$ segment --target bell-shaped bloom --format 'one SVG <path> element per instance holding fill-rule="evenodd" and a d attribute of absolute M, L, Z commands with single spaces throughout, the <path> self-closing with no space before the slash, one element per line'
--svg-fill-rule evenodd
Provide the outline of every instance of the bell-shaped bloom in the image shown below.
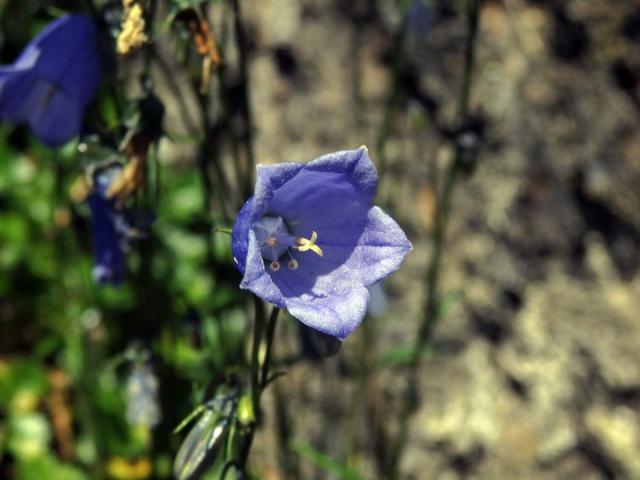
<path fill-rule="evenodd" d="M 119 175 L 123 167 L 117 164 L 99 171 L 94 175 L 93 184 L 93 189 L 87 200 L 91 211 L 93 240 L 95 262 L 93 270 L 93 278 L 96 283 L 107 283 L 118 284 L 124 279 L 126 238 L 128 227 L 124 214 L 116 208 L 115 201 L 107 196 L 108 189 Z"/>
<path fill-rule="evenodd" d="M 377 172 L 364 146 L 357 150 L 337 152 L 323 156 L 307 164 L 289 163 L 258 167 L 258 176 L 254 194 L 241 209 L 233 227 L 232 246 L 235 261 L 243 276 L 241 287 L 281 308 L 286 308 L 294 317 L 313 329 L 341 340 L 347 337 L 361 322 L 366 312 L 369 295 L 367 288 L 397 270 L 412 246 L 396 222 L 373 203 L 377 185 Z"/>
<path fill-rule="evenodd" d="M 31 41 L 13 65 L 0 67 L 0 119 L 10 122 L 27 124 L 35 136 L 46 145 L 53 147 L 62 145 L 80 132 L 86 106 L 92 101 L 101 78 L 101 68 L 98 47 L 97 31 L 93 22 L 85 14 L 63 16 L 52 22 Z"/>
<path fill-rule="evenodd" d="M 91 211 L 95 262 L 93 270 L 93 278 L 96 283 L 110 283 L 114 285 L 121 283 L 124 278 L 125 268 L 125 254 L 129 250 L 131 241 L 137 238 L 143 237 L 153 222 L 153 216 L 147 213 L 135 212 L 122 206 L 114 199 L 108 195 L 109 189 L 123 171 L 123 166 L 119 164 L 112 164 L 96 171 L 93 178 L 93 185 L 92 190 L 87 199 Z"/>

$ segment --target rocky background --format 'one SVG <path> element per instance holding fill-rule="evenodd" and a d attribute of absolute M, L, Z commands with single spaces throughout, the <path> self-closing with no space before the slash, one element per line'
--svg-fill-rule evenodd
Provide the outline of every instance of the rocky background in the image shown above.
<path fill-rule="evenodd" d="M 480 125 L 481 149 L 473 173 L 460 181 L 455 191 L 443 265 L 443 296 L 454 299 L 438 326 L 420 375 L 420 409 L 411 421 L 410 442 L 401 463 L 402 479 L 512 478 L 557 479 L 640 478 L 640 187 L 640 4 L 607 0 L 505 0 L 485 2 L 482 8 L 471 107 Z M 265 479 L 287 478 L 288 460 L 277 454 L 279 442 L 300 438 L 335 459 L 351 464 L 366 478 L 379 478 L 372 404 L 392 431 L 405 381 L 402 365 L 377 367 L 363 382 L 356 381 L 359 362 L 411 343 L 422 317 L 425 267 L 431 247 L 432 217 L 442 172 L 453 156 L 442 127 L 453 124 L 461 81 L 465 27 L 459 2 L 432 3 L 427 15 L 411 20 L 383 166 L 378 200 L 406 228 L 415 248 L 404 268 L 384 284 L 389 304 L 383 316 L 368 318 L 378 342 L 374 353 L 364 328 L 349 338 L 338 356 L 320 363 L 305 361 L 286 366 L 287 358 L 297 351 L 295 322 L 284 322 L 276 348 L 281 367 L 288 372 L 267 395 L 266 424 L 256 441 L 255 460 Z M 393 36 L 402 18 L 392 1 L 262 0 L 247 12 L 251 43 L 250 78 L 258 157 L 261 162 L 307 161 L 325 152 L 367 144 L 374 161 L 382 162 L 377 144 L 391 87 Z M 302 479 L 337 478 L 302 459 L 296 467 Z"/>

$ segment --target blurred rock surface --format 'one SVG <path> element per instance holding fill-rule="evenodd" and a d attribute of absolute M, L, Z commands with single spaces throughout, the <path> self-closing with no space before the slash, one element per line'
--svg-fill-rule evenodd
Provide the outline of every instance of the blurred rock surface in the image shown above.
<path fill-rule="evenodd" d="M 402 464 L 403 478 L 563 479 L 640 478 L 640 321 L 640 89 L 640 43 L 632 20 L 640 17 L 637 3 L 596 0 L 486 2 L 482 14 L 473 107 L 488 119 L 486 137 L 475 174 L 457 187 L 443 266 L 443 294 L 462 290 L 463 296 L 439 325 L 421 377 L 421 406 L 412 423 L 409 446 Z M 453 121 L 460 80 L 464 31 L 459 17 L 436 13 L 424 39 L 413 39 L 408 61 L 414 70 L 410 89 L 400 92 L 378 201 L 406 226 L 415 248 L 404 268 L 384 284 L 390 299 L 386 317 L 375 320 L 376 344 L 361 330 L 348 340 L 339 355 L 319 366 L 295 365 L 282 382 L 296 435 L 337 459 L 358 444 L 356 464 L 374 479 L 376 460 L 371 452 L 372 420 L 364 414 L 367 398 L 353 381 L 361 344 L 382 352 L 413 341 L 422 310 L 424 269 L 430 249 L 428 212 L 433 212 L 434 184 L 451 154 L 432 126 Z M 304 0 L 289 8 L 289 2 L 266 0 L 248 14 L 256 42 L 251 71 L 258 152 L 262 161 L 305 161 L 328 151 L 368 144 L 373 160 L 380 160 L 375 145 L 389 84 L 388 63 L 392 32 L 399 20 L 392 1 L 373 2 L 378 8 L 358 10 L 365 2 Z M 377 372 L 377 388 L 366 393 L 378 396 L 385 412 L 393 412 L 404 384 L 400 366 Z M 255 454 L 273 466 L 276 424 L 270 419 Z M 280 70 L 272 52 L 283 47 L 296 66 L 293 76 Z M 325 478 L 307 463 L 306 478 Z M 295 344 L 283 341 L 281 355 L 295 351 Z M 291 339 L 296 333 L 284 326 L 284 335 Z M 438 107 L 427 112 L 427 99 Z"/>

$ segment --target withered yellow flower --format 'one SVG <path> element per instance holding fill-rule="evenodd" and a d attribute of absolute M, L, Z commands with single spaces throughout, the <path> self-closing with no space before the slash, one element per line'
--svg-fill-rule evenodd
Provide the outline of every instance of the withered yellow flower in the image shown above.
<path fill-rule="evenodd" d="M 120 32 L 117 39 L 117 52 L 122 55 L 127 55 L 140 48 L 149 40 L 145 32 L 145 22 L 143 14 L 143 10 L 140 4 L 136 3 L 132 0 L 123 0 L 124 9 L 124 13 Z"/>

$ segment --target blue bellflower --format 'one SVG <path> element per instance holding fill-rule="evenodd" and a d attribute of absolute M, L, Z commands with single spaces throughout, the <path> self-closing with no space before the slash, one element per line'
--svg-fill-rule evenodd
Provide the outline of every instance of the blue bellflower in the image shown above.
<path fill-rule="evenodd" d="M 373 203 L 377 185 L 377 173 L 365 147 L 355 150 L 337 152 L 320 157 L 308 164 L 286 163 L 269 166 L 259 166 L 255 192 L 238 214 L 232 233 L 232 248 L 235 261 L 243 276 L 240 286 L 281 308 L 285 308 L 302 323 L 320 332 L 343 340 L 360 324 L 366 312 L 369 295 L 367 288 L 397 270 L 412 246 L 396 222 Z"/>
<path fill-rule="evenodd" d="M 65 16 L 53 21 L 31 41 L 13 65 L 0 67 L 0 119 L 10 122 L 28 124 L 34 135 L 47 146 L 56 147 L 62 145 L 80 132 L 85 109 L 93 99 L 101 77 L 101 71 L 96 26 L 87 16 L 79 14 Z"/>

